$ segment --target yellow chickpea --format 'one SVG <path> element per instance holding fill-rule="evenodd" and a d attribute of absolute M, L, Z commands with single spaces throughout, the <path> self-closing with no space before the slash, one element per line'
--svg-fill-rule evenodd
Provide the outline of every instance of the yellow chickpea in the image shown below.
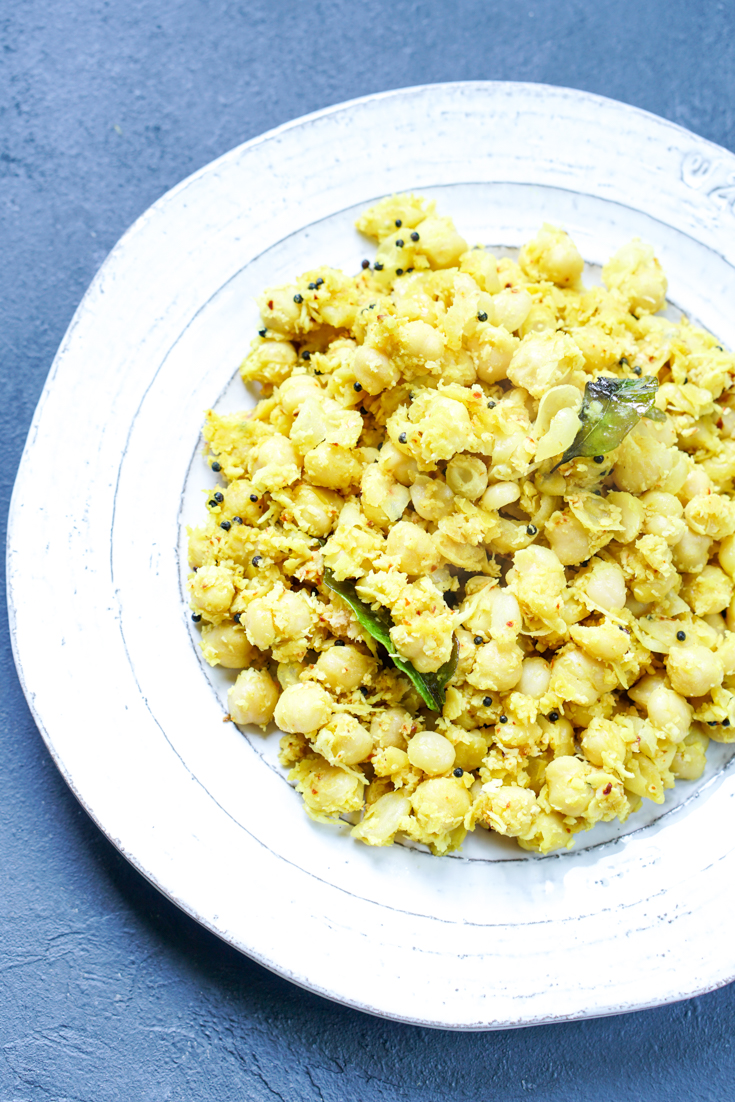
<path fill-rule="evenodd" d="M 698 574 L 707 565 L 712 539 L 705 535 L 697 534 L 688 527 L 678 542 L 672 549 L 672 558 L 674 566 L 682 573 Z"/>
<path fill-rule="evenodd" d="M 415 725 L 410 713 L 405 708 L 396 707 L 386 709 L 375 715 L 371 723 L 370 733 L 375 745 L 384 748 L 393 747 L 405 751 L 407 744 L 407 740 L 414 729 Z"/>
<path fill-rule="evenodd" d="M 679 743 L 689 732 L 693 716 L 693 710 L 686 700 L 679 694 L 659 684 L 652 692 L 647 702 L 647 709 L 650 720 L 657 726 L 665 730 L 670 740 L 675 743 Z"/>
<path fill-rule="evenodd" d="M 329 724 L 320 730 L 314 744 L 314 749 L 333 765 L 351 766 L 367 760 L 373 749 L 373 742 L 369 733 L 355 717 L 344 714 L 339 714 L 331 720 Z"/>
<path fill-rule="evenodd" d="M 473 501 L 480 497 L 486 490 L 488 479 L 488 473 L 486 465 L 479 457 L 461 454 L 453 457 L 448 464 L 445 473 L 447 484 L 454 493 Z"/>
<path fill-rule="evenodd" d="M 243 629 L 237 624 L 225 623 L 217 626 L 205 627 L 202 632 L 202 650 L 205 658 L 210 665 L 219 665 L 225 668 L 234 669 L 242 669 L 248 665 L 254 655 L 254 650 L 247 638 Z"/>
<path fill-rule="evenodd" d="M 488 488 L 482 497 L 481 503 L 482 507 L 489 511 L 499 511 L 520 498 L 521 491 L 519 485 L 514 482 L 497 482 Z"/>
<path fill-rule="evenodd" d="M 436 521 L 447 515 L 453 510 L 454 496 L 451 490 L 444 481 L 439 478 L 433 479 L 420 475 L 411 486 L 410 495 L 413 506 L 418 515 L 427 520 Z"/>
<path fill-rule="evenodd" d="M 433 834 L 442 834 L 461 825 L 471 805 L 471 797 L 460 779 L 439 777 L 422 782 L 412 796 L 413 809 L 419 824 L 426 832 Z"/>
<path fill-rule="evenodd" d="M 454 766 L 455 756 L 455 751 L 451 742 L 439 733 L 431 731 L 422 731 L 415 735 L 408 743 L 407 751 L 409 760 L 413 766 L 432 776 L 448 772 Z"/>
<path fill-rule="evenodd" d="M 581 816 L 589 805 L 593 795 L 593 787 L 587 783 L 587 771 L 583 762 L 574 756 L 557 757 L 547 765 L 546 774 L 549 802 L 554 809 L 566 815 Z"/>
<path fill-rule="evenodd" d="M 363 345 L 357 348 L 352 363 L 352 367 L 356 380 L 368 394 L 375 395 L 396 385 L 400 377 L 400 373 L 387 356 L 375 349 Z"/>
<path fill-rule="evenodd" d="M 271 722 L 279 696 L 279 689 L 268 672 L 248 669 L 242 672 L 228 692 L 228 708 L 231 718 L 239 725 L 255 724 L 264 727 Z"/>
<path fill-rule="evenodd" d="M 321 391 L 318 380 L 313 375 L 294 375 L 284 380 L 279 389 L 279 402 L 284 411 L 291 416 L 297 413 L 301 405 L 309 398 L 313 397 Z"/>
<path fill-rule="evenodd" d="M 672 647 L 665 661 L 667 670 L 673 689 L 685 697 L 696 697 L 703 696 L 722 682 L 724 675 L 722 664 L 718 657 L 706 647 L 698 644 L 678 644 Z"/>
<path fill-rule="evenodd" d="M 362 475 L 362 465 L 349 449 L 340 445 L 323 442 L 307 452 L 304 458 L 304 474 L 313 485 L 333 490 L 348 490 L 359 483 Z"/>
<path fill-rule="evenodd" d="M 216 565 L 202 566 L 195 575 L 191 582 L 192 607 L 198 612 L 208 618 L 218 622 L 222 615 L 227 612 L 234 597 L 234 586 L 229 573 L 226 568 Z"/>
<path fill-rule="evenodd" d="M 274 718 L 281 730 L 287 733 L 309 733 L 325 726 L 332 712 L 332 701 L 326 691 L 317 684 L 309 682 L 295 685 L 284 690 L 275 708 Z"/>
<path fill-rule="evenodd" d="M 358 688 L 375 666 L 374 660 L 360 651 L 356 646 L 337 644 L 322 652 L 315 665 L 315 674 L 326 683 L 329 688 L 336 692 L 348 693 Z"/>
<path fill-rule="evenodd" d="M 408 521 L 400 521 L 389 530 L 385 551 L 395 562 L 398 569 L 409 575 L 429 574 L 434 568 L 439 566 L 441 560 L 430 535 L 418 525 Z"/>
<path fill-rule="evenodd" d="M 522 664 L 521 677 L 516 690 L 535 699 L 541 698 L 548 689 L 551 676 L 550 664 L 543 658 L 539 656 L 525 659 Z"/>
<path fill-rule="evenodd" d="M 724 538 L 721 543 L 718 554 L 718 559 L 723 569 L 731 578 L 735 578 L 735 535 L 731 535 Z"/>

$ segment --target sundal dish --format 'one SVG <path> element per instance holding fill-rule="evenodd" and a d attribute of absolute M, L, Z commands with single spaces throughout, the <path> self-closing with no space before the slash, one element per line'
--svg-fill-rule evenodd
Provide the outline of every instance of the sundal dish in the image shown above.
<path fill-rule="evenodd" d="M 210 411 L 204 429 L 211 469 L 225 482 L 209 495 L 207 523 L 190 532 L 191 602 L 207 662 L 240 671 L 228 695 L 229 716 L 238 724 L 281 728 L 281 757 L 311 816 L 322 821 L 349 817 L 354 838 L 375 846 L 407 837 L 443 855 L 477 825 L 517 838 L 522 847 L 543 852 L 572 845 L 576 832 L 635 812 L 645 798 L 661 804 L 667 787 L 701 776 L 708 740 L 732 741 L 735 721 L 735 502 L 735 358 L 704 330 L 660 316 L 667 282 L 650 246 L 633 240 L 603 267 L 603 287 L 583 287 L 583 259 L 565 231 L 545 225 L 514 261 L 469 245 L 428 200 L 406 194 L 383 200 L 358 219 L 358 229 L 378 241 L 377 256 L 355 278 L 326 267 L 307 272 L 291 285 L 266 290 L 259 301 L 263 326 L 241 368 L 243 380 L 260 384 L 260 399 L 252 412 L 222 416 Z"/>

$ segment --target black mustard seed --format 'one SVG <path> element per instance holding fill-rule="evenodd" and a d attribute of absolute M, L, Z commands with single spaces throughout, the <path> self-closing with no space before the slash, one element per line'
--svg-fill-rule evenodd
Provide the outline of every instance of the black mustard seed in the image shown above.
<path fill-rule="evenodd" d="M 225 531 L 229 531 L 231 527 L 231 523 L 226 520 L 222 520 L 224 521 L 220 522 L 220 527 Z"/>
<path fill-rule="evenodd" d="M 679 630 L 678 632 L 677 630 L 676 636 L 677 640 L 682 641 L 686 640 L 686 634 L 683 630 Z"/>
<path fill-rule="evenodd" d="M 222 469 L 220 464 L 216 461 L 211 464 L 211 468 L 215 473 L 219 473 Z"/>

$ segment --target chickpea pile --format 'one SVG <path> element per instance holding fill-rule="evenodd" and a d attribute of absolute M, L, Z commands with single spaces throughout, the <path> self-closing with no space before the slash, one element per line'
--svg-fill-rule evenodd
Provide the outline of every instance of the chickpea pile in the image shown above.
<path fill-rule="evenodd" d="M 662 317 L 667 282 L 650 247 L 634 239 L 603 267 L 603 286 L 582 286 L 583 260 L 565 231 L 546 224 L 515 260 L 473 247 L 421 196 L 386 198 L 360 216 L 358 229 L 378 242 L 376 258 L 353 277 L 323 266 L 261 296 L 262 327 L 241 367 L 242 379 L 260 386 L 258 405 L 246 414 L 208 414 L 204 430 L 210 465 L 221 481 L 209 496 L 207 523 L 190 531 L 191 604 L 206 661 L 238 672 L 228 694 L 229 717 L 238 725 L 279 726 L 282 760 L 311 817 L 321 821 L 348 820 L 355 838 L 373 846 L 407 838 L 443 855 L 478 825 L 518 839 L 520 846 L 547 854 L 599 821 L 624 820 L 647 799 L 662 804 L 666 788 L 702 775 L 708 739 L 735 740 L 735 499 L 735 359 L 707 331 Z M 643 417 L 609 454 L 560 461 L 578 434 L 585 384 L 601 376 L 624 379 L 655 375 L 660 422 Z M 388 614 L 393 650 L 426 677 L 459 653 L 441 712 L 432 710 L 325 577 L 352 584 L 363 606 Z"/>

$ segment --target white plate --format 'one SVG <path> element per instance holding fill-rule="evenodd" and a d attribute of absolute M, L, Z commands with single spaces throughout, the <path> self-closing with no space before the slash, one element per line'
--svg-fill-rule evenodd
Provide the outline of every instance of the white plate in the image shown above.
<path fill-rule="evenodd" d="M 354 843 L 345 832 L 310 823 L 275 760 L 276 738 L 245 737 L 222 719 L 227 673 L 212 676 L 200 661 L 183 594 L 181 522 L 202 516 L 202 487 L 212 486 L 197 438 L 205 407 L 247 404 L 233 375 L 258 325 L 253 297 L 262 287 L 322 261 L 354 271 L 369 250 L 351 226 L 355 212 L 383 193 L 412 189 L 433 196 L 470 240 L 517 247 L 544 219 L 565 224 L 589 262 L 598 263 L 635 233 L 653 242 L 670 278 L 670 298 L 734 347 L 735 157 L 680 128 L 638 110 L 583 93 L 535 85 L 474 83 L 429 86 L 375 96 L 311 115 L 231 151 L 166 194 L 122 237 L 88 291 L 62 344 L 33 422 L 14 493 L 9 538 L 10 605 L 16 661 L 30 705 L 59 768 L 91 816 L 135 866 L 177 904 L 229 943 L 298 984 L 346 1004 L 395 1019 L 450 1028 L 487 1029 L 614 1013 L 671 1001 L 716 987 L 735 976 L 733 810 L 735 779 L 727 750 L 715 747 L 704 782 L 678 785 L 665 804 L 617 829 L 581 836 L 574 852 L 539 859 L 480 831 L 457 857 L 439 859 L 403 846 L 375 850 Z"/>

